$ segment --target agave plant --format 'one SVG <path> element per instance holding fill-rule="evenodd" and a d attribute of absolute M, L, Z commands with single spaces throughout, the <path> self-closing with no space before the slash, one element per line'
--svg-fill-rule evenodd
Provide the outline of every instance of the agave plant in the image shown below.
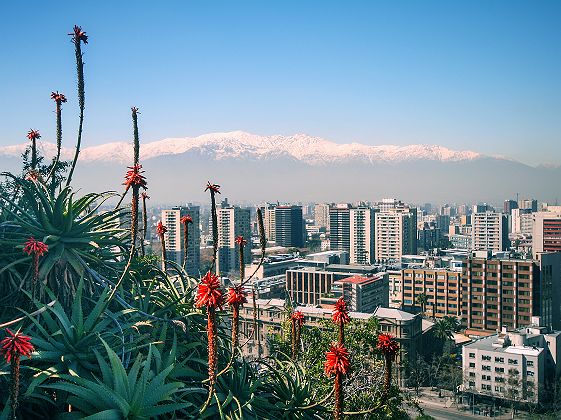
<path fill-rule="evenodd" d="M 74 295 L 81 275 L 88 278 L 86 267 L 104 273 L 115 273 L 122 265 L 118 258 L 125 252 L 124 231 L 119 228 L 120 211 L 99 212 L 99 207 L 114 194 L 107 193 L 101 194 L 90 193 L 77 199 L 71 187 L 64 187 L 56 197 L 51 196 L 46 186 L 40 181 L 17 179 L 9 174 L 4 174 L 12 179 L 22 191 L 22 197 L 17 202 L 6 197 L 0 197 L 0 206 L 7 215 L 5 220 L 0 223 L 0 246 L 17 249 L 23 246 L 23 238 L 33 237 L 43 242 L 48 246 L 49 252 L 39 263 L 39 279 L 53 290 L 57 290 L 57 297 L 68 307 Z M 0 275 L 7 270 L 12 271 L 10 278 L 16 279 L 22 277 L 21 270 L 29 267 L 25 263 L 32 258 L 27 256 L 16 258 L 12 255 L 1 254 Z M 19 285 L 11 283 L 11 290 L 4 292 L 13 292 Z M 91 281 L 87 286 L 91 292 L 94 286 Z"/>
<path fill-rule="evenodd" d="M 94 351 L 101 374 L 101 378 L 89 379 L 72 375 L 60 375 L 61 380 L 44 387 L 69 393 L 67 401 L 80 414 L 101 419 L 150 419 L 186 408 L 190 404 L 183 402 L 175 403 L 173 397 L 185 384 L 168 380 L 170 373 L 173 369 L 173 364 L 166 365 L 161 363 L 161 354 L 151 346 L 146 357 L 139 353 L 128 372 L 117 355 L 105 341 L 101 340 L 106 352 L 108 362 L 95 348 Z M 154 369 L 155 364 L 160 366 L 160 369 Z"/>

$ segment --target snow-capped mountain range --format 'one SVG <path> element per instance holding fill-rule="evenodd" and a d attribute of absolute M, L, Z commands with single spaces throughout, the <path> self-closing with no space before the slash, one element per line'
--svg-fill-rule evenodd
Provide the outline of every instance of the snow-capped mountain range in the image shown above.
<path fill-rule="evenodd" d="M 305 134 L 262 136 L 240 131 L 222 133 L 211 133 L 196 137 L 170 138 L 141 144 L 141 157 L 143 161 L 159 157 L 189 153 L 195 153 L 218 160 L 231 159 L 246 159 L 264 161 L 279 158 L 290 158 L 311 165 L 320 165 L 357 161 L 374 163 L 379 162 L 395 163 L 419 160 L 447 162 L 470 161 L 485 156 L 479 153 L 471 151 L 458 151 L 435 145 L 410 145 L 406 146 L 384 145 L 368 145 L 356 143 L 339 144 L 322 138 L 309 136 Z M 131 143 L 123 142 L 115 142 L 83 148 L 80 155 L 81 162 L 104 162 L 127 163 L 132 160 L 132 150 Z M 0 147 L 0 156 L 20 156 L 27 144 Z M 44 155 L 48 157 L 55 153 L 55 144 L 48 142 L 39 142 Z M 74 152 L 73 148 L 62 148 L 62 159 L 71 159 Z"/>

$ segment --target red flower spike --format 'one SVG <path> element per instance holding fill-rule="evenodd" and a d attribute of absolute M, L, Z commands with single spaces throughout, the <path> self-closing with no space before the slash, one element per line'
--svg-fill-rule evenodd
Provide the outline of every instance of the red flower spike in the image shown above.
<path fill-rule="evenodd" d="M 342 323 L 343 324 L 350 322 L 350 318 L 348 314 L 348 310 L 346 301 L 342 297 L 337 300 L 333 311 L 332 318 L 333 322 L 339 325 Z"/>
<path fill-rule="evenodd" d="M 195 306 L 199 308 L 203 306 L 210 308 L 222 307 L 223 301 L 223 294 L 220 288 L 220 285 L 218 277 L 209 271 L 201 280 L 201 283 L 199 283 Z"/>
<path fill-rule="evenodd" d="M 8 329 L 5 330 L 9 335 L 0 342 L 0 354 L 2 354 L 8 364 L 13 359 L 19 358 L 20 356 L 30 357 L 34 349 L 33 345 L 30 342 L 31 338 L 22 334 L 18 331 L 14 333 Z"/>
<path fill-rule="evenodd" d="M 350 365 L 349 352 L 344 346 L 336 344 L 332 344 L 329 351 L 326 352 L 325 373 L 328 375 L 335 374 L 339 373 L 344 374 L 348 373 L 350 369 Z"/>
<path fill-rule="evenodd" d="M 72 36 L 72 41 L 75 43 L 82 42 L 85 44 L 89 43 L 88 42 L 88 37 L 84 31 L 82 31 L 81 27 L 76 25 L 75 25 L 73 29 L 73 32 L 69 33 L 68 35 Z"/>
<path fill-rule="evenodd" d="M 27 138 L 30 140 L 36 140 L 41 138 L 39 131 L 31 129 L 27 134 Z"/>
<path fill-rule="evenodd" d="M 245 240 L 243 236 L 240 235 L 235 238 L 235 242 L 236 244 L 245 246 L 247 244 L 247 240 Z"/>
<path fill-rule="evenodd" d="M 160 221 L 159 221 L 157 225 L 157 234 L 160 236 L 164 235 L 167 231 L 167 229 L 165 225 Z"/>
<path fill-rule="evenodd" d="M 127 168 L 129 169 L 126 174 L 125 179 L 124 185 L 128 187 L 139 187 L 145 189 L 147 188 L 147 183 L 145 177 L 141 174 L 145 171 L 142 171 L 142 165 L 136 165 Z"/>
<path fill-rule="evenodd" d="M 180 222 L 183 224 L 193 223 L 193 220 L 191 216 L 190 215 L 186 215 L 186 216 L 181 217 Z"/>
<path fill-rule="evenodd" d="M 29 255 L 34 255 L 40 257 L 48 252 L 48 245 L 40 241 L 35 240 L 34 237 L 30 237 L 24 245 L 23 251 Z"/>
<path fill-rule="evenodd" d="M 296 311 L 292 313 L 291 318 L 295 321 L 301 326 L 303 325 L 305 320 L 304 315 L 301 311 Z"/>
<path fill-rule="evenodd" d="M 385 355 L 394 357 L 398 352 L 400 347 L 398 342 L 391 335 L 387 334 L 379 334 L 378 337 L 377 348 L 382 351 Z"/>
<path fill-rule="evenodd" d="M 51 93 L 51 99 L 53 99 L 57 104 L 66 103 L 67 101 L 67 100 L 64 94 L 60 93 L 57 91 Z"/>
<path fill-rule="evenodd" d="M 227 294 L 226 301 L 229 305 L 233 306 L 236 305 L 243 306 L 244 303 L 247 303 L 247 296 L 248 294 L 241 285 L 239 285 L 234 287 L 230 287 Z"/>
<path fill-rule="evenodd" d="M 209 180 L 205 189 L 206 192 L 208 190 L 214 193 L 216 193 L 220 194 L 219 188 L 220 190 L 220 185 L 215 184 L 211 184 Z"/>

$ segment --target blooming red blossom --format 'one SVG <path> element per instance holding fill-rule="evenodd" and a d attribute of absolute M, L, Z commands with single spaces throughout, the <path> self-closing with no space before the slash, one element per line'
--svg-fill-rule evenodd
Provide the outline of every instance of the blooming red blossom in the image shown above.
<path fill-rule="evenodd" d="M 191 216 L 189 215 L 187 215 L 180 218 L 180 222 L 183 224 L 193 223 L 193 220 Z"/>
<path fill-rule="evenodd" d="M 226 301 L 228 304 L 233 306 L 236 305 L 240 306 L 247 302 L 247 296 L 248 294 L 241 285 L 239 285 L 234 287 L 230 287 L 228 291 Z"/>
<path fill-rule="evenodd" d="M 75 43 L 82 41 L 85 44 L 89 43 L 88 42 L 88 37 L 85 32 L 84 32 L 80 26 L 75 25 L 73 29 L 73 32 L 69 33 L 68 35 L 72 36 L 72 41 Z"/>
<path fill-rule="evenodd" d="M 333 322 L 339 325 L 348 323 L 350 320 L 348 313 L 349 312 L 347 306 L 346 302 L 342 297 L 337 300 L 333 311 L 332 318 Z"/>
<path fill-rule="evenodd" d="M 240 235 L 235 238 L 235 243 L 242 246 L 247 244 L 247 240 L 244 239 L 244 237 Z"/>
<path fill-rule="evenodd" d="M 215 184 L 211 184 L 209 180 L 205 189 L 206 192 L 208 190 L 214 193 L 216 193 L 220 194 L 219 188 L 220 190 L 220 185 Z"/>
<path fill-rule="evenodd" d="M 64 103 L 68 101 L 67 100 L 64 94 L 60 93 L 57 91 L 51 93 L 51 99 L 52 99 L 58 104 Z"/>
<path fill-rule="evenodd" d="M 40 175 L 38 171 L 34 170 L 30 170 L 27 174 L 25 178 L 26 180 L 31 181 L 38 181 L 40 177 Z"/>
<path fill-rule="evenodd" d="M 167 229 L 165 225 L 160 221 L 159 221 L 156 228 L 158 236 L 163 236 L 167 231 Z"/>
<path fill-rule="evenodd" d="M 48 250 L 48 245 L 40 241 L 37 241 L 34 237 L 30 237 L 24 245 L 23 251 L 29 255 L 33 255 L 39 257 L 45 254 Z"/>
<path fill-rule="evenodd" d="M 202 279 L 198 286 L 198 290 L 196 299 L 195 306 L 199 308 L 205 306 L 208 308 L 212 308 L 221 307 L 224 299 L 222 290 L 220 289 L 220 285 L 218 277 L 209 271 Z"/>
<path fill-rule="evenodd" d="M 31 129 L 27 134 L 27 138 L 30 140 L 36 140 L 41 138 L 41 136 L 38 130 L 35 130 Z"/>
<path fill-rule="evenodd" d="M 34 351 L 34 347 L 30 342 L 31 338 L 22 334 L 18 331 L 15 333 L 8 329 L 5 330 L 9 335 L 0 342 L 0 354 L 2 354 L 8 364 L 14 359 L 21 357 L 21 356 L 30 357 L 32 352 Z"/>
<path fill-rule="evenodd" d="M 146 190 L 147 184 L 145 177 L 141 174 L 145 171 L 142 171 L 142 165 L 134 165 L 129 167 L 125 177 L 125 181 L 122 185 L 126 185 L 127 189 L 130 187 L 140 187 Z"/>
<path fill-rule="evenodd" d="M 377 348 L 381 350 L 385 355 L 393 357 L 398 353 L 399 349 L 399 343 L 395 339 L 395 338 L 388 334 L 378 334 Z"/>
<path fill-rule="evenodd" d="M 325 373 L 328 375 L 341 373 L 343 375 L 349 372 L 350 368 L 350 364 L 349 353 L 347 349 L 343 346 L 338 344 L 332 344 L 329 351 L 326 352 Z"/>
<path fill-rule="evenodd" d="M 301 311 L 294 311 L 291 316 L 292 320 L 299 324 L 299 326 L 301 326 L 303 325 L 305 320 L 304 315 Z"/>

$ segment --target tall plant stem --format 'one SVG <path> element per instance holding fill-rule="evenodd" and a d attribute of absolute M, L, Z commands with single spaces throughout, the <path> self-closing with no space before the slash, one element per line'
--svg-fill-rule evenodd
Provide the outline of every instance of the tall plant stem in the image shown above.
<path fill-rule="evenodd" d="M 20 355 L 14 355 L 11 362 L 10 397 L 10 406 L 11 410 L 10 419 L 15 420 L 17 419 L 17 411 L 19 395 L 20 363 Z"/>
<path fill-rule="evenodd" d="M 70 185 L 72 178 L 78 159 L 80 151 L 82 137 L 85 105 L 85 89 L 83 65 L 83 59 L 81 49 L 81 40 L 78 38 L 74 40 L 76 61 L 77 77 L 78 100 L 80 113 L 79 116 L 79 123 L 76 147 L 75 153 L 67 180 L 66 185 Z"/>
<path fill-rule="evenodd" d="M 342 385 L 342 373 L 337 371 L 334 381 L 334 387 L 335 405 L 333 413 L 335 418 L 333 419 L 338 420 L 342 419 L 343 392 Z"/>

